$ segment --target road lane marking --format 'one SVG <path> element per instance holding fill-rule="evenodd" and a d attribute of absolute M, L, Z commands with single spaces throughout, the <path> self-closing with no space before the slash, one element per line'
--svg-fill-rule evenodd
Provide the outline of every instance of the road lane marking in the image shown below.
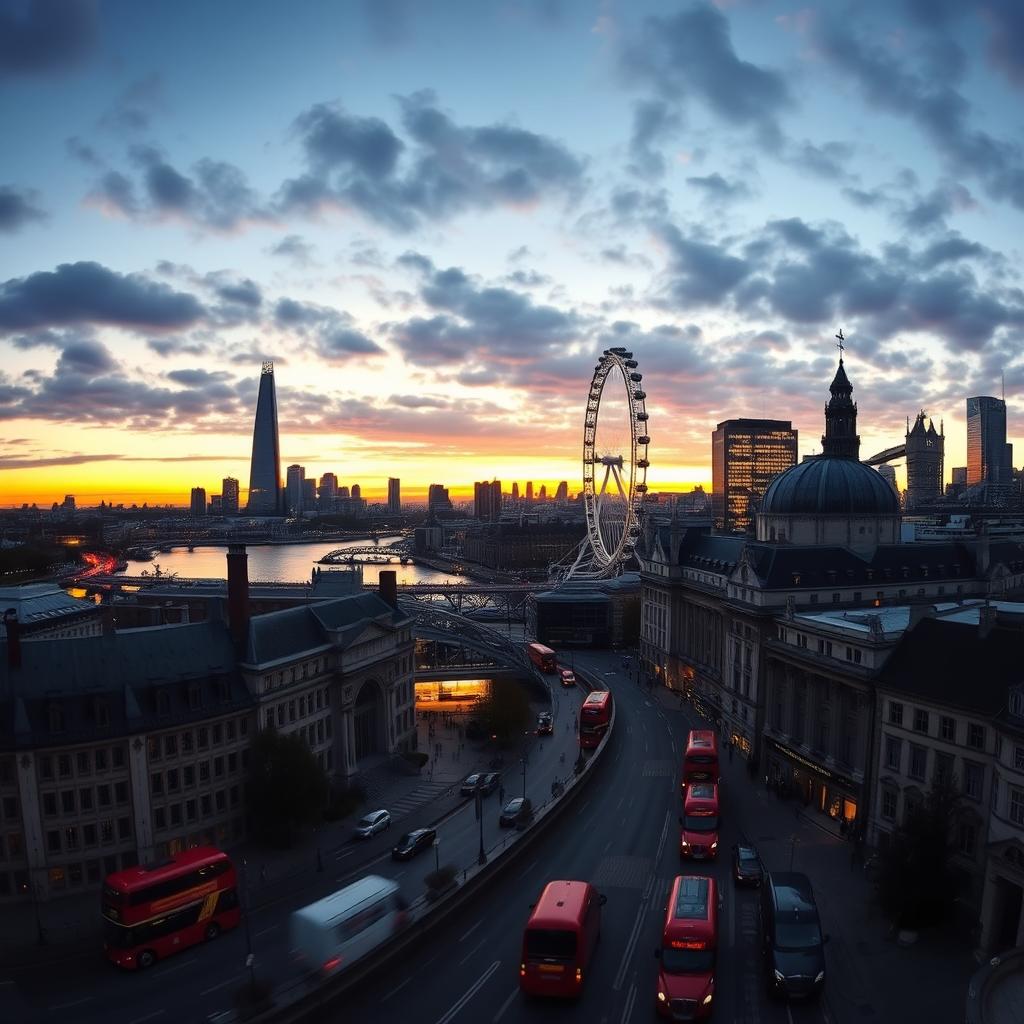
<path fill-rule="evenodd" d="M 438 1020 L 436 1024 L 448 1024 L 464 1007 L 483 986 L 501 965 L 501 961 L 494 961 L 490 966 L 450 1009 Z"/>
<path fill-rule="evenodd" d="M 786 1008 L 787 1012 L 787 1016 L 789 1024 L 794 1024 L 791 1009 L 787 1002 Z"/>
<path fill-rule="evenodd" d="M 589 805 L 591 801 L 589 798 L 579 809 L 578 814 L 582 814 Z"/>
<path fill-rule="evenodd" d="M 160 1016 L 165 1015 L 166 1011 L 162 1009 L 149 1014 L 132 1020 L 127 1024 L 142 1024 L 142 1022 L 150 1020 Z"/>
<path fill-rule="evenodd" d="M 637 993 L 636 983 L 634 981 L 630 987 L 623 1010 L 622 1020 L 623 1024 L 628 1024 L 634 1007 Z"/>
<path fill-rule="evenodd" d="M 74 1001 L 49 1007 L 49 1011 L 65 1010 L 86 1003 L 95 997 L 87 996 Z"/>
<path fill-rule="evenodd" d="M 472 926 L 460 937 L 459 942 L 463 942 L 467 938 L 482 924 L 482 919 L 480 919 Z"/>
<path fill-rule="evenodd" d="M 477 951 L 483 946 L 486 941 L 486 936 L 475 946 L 473 948 L 460 962 L 459 966 L 463 965 L 474 956 Z"/>
<path fill-rule="evenodd" d="M 535 860 L 518 876 L 520 879 L 525 877 L 532 872 L 539 862 L 539 859 Z"/>
<path fill-rule="evenodd" d="M 159 976 L 163 977 L 170 973 L 175 972 L 198 962 L 198 958 L 192 958 L 188 960 L 183 961 L 160 971 Z"/>
<path fill-rule="evenodd" d="M 201 995 L 205 996 L 210 994 L 229 985 L 236 984 L 237 980 L 234 976 L 201 992 Z"/>
<path fill-rule="evenodd" d="M 413 980 L 411 976 L 400 984 L 393 988 L 385 995 L 381 998 L 381 1002 L 387 1001 L 389 999 Z"/>
<path fill-rule="evenodd" d="M 633 928 L 626 946 L 620 966 L 614 981 L 613 987 L 616 991 L 622 987 L 632 954 L 639 936 L 644 914 L 644 902 L 642 897 L 640 906 L 638 908 Z"/>
<path fill-rule="evenodd" d="M 280 929 L 280 924 L 270 926 L 254 933 L 254 937 L 260 937 L 271 932 Z"/>
<path fill-rule="evenodd" d="M 670 814 L 667 810 L 657 850 L 656 857 L 654 863 L 656 868 L 660 862 L 664 849 L 667 838 L 670 819 Z"/>
<path fill-rule="evenodd" d="M 518 994 L 519 990 L 517 985 L 499 1009 L 493 1020 L 495 1024 L 497 1023 L 509 1007 Z"/>

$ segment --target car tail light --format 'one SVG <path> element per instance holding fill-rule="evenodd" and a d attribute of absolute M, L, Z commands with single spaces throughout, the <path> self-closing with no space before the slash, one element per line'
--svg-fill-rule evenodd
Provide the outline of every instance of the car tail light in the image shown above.
<path fill-rule="evenodd" d="M 520 968 L 520 977 L 525 977 L 526 972 L 525 967 L 525 963 L 521 963 Z"/>
<path fill-rule="evenodd" d="M 339 966 L 342 961 L 342 957 L 334 957 L 326 961 L 323 966 L 324 971 L 328 972 L 332 971 Z"/>
<path fill-rule="evenodd" d="M 576 971 L 576 975 L 575 979 L 577 984 L 582 983 L 582 968 L 577 967 Z"/>

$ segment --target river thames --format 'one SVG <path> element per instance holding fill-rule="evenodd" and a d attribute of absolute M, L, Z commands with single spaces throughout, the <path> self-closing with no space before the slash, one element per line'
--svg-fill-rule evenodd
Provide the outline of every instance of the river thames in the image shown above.
<path fill-rule="evenodd" d="M 249 579 L 253 582 L 309 582 L 314 567 L 325 554 L 340 549 L 366 547 L 372 543 L 368 539 L 345 542 L 332 541 L 313 543 L 247 545 Z M 226 547 L 198 547 L 192 552 L 180 547 L 169 553 L 160 553 L 150 562 L 129 560 L 124 575 L 135 576 L 153 573 L 158 565 L 162 575 L 174 574 L 183 579 L 226 579 Z M 400 584 L 453 582 L 469 582 L 468 577 L 410 564 L 403 565 L 393 561 L 390 565 L 362 563 L 364 583 L 376 583 L 381 569 L 395 570 Z M 382 547 L 400 538 L 396 535 L 379 538 Z"/>

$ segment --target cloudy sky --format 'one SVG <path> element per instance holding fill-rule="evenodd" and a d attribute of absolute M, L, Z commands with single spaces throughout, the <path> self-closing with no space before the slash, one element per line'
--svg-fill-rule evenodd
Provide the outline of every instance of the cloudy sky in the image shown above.
<path fill-rule="evenodd" d="M 654 489 L 710 482 L 710 430 L 725 417 L 770 415 L 794 419 L 804 453 L 820 444 L 822 408 L 836 360 L 833 333 L 843 327 L 865 455 L 901 441 L 906 417 L 923 407 L 947 428 L 946 470 L 965 463 L 964 397 L 1006 391 L 1017 465 L 1024 461 L 1024 298 L 1020 245 L 1024 231 L 1024 6 L 1016 0 L 859 0 L 855 3 L 514 0 L 318 2 L 0 2 L 0 504 L 62 498 L 184 502 L 193 484 L 215 491 L 229 473 L 246 483 L 260 361 L 275 360 L 284 465 L 296 461 L 379 495 L 394 474 L 409 497 L 436 480 L 457 488 L 482 478 L 578 482 L 582 410 L 597 353 L 612 344 L 632 347 L 646 378 Z"/>

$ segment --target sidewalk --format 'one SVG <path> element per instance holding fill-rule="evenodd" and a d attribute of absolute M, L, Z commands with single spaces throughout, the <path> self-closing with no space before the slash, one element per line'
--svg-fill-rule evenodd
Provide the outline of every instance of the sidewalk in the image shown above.
<path fill-rule="evenodd" d="M 398 774 L 386 758 L 354 780 L 367 790 L 363 810 L 386 808 L 392 813 L 395 837 L 412 828 L 436 824 L 467 800 L 458 793 L 460 780 L 474 771 L 487 770 L 492 755 L 482 744 L 467 741 L 459 729 L 467 718 L 453 713 L 442 705 L 436 710 L 417 712 L 418 749 L 433 756 L 418 775 Z M 98 890 L 92 889 L 35 905 L 29 903 L 5 906 L 0 917 L 0 970 L 53 963 L 101 950 L 102 932 Z M 336 855 L 350 843 L 354 819 L 363 811 L 358 811 L 341 821 L 326 823 L 299 840 L 292 848 L 278 851 L 246 843 L 228 849 L 238 866 L 245 864 L 249 908 L 254 912 L 309 888 L 312 898 L 328 887 L 325 879 L 337 877 L 343 868 Z M 440 748 L 434 759 L 435 743 Z"/>
<path fill-rule="evenodd" d="M 720 769 L 728 803 L 743 827 L 745 837 L 756 845 L 768 869 L 801 871 L 810 876 L 822 916 L 824 931 L 830 935 L 827 956 L 829 971 L 824 997 L 832 1024 L 858 1024 L 865 1021 L 928 1021 L 932 1024 L 960 1024 L 968 983 L 976 967 L 969 941 L 951 926 L 922 932 L 916 945 L 899 947 L 876 902 L 874 891 L 853 855 L 853 845 L 839 835 L 829 819 L 805 810 L 798 802 L 781 799 L 765 788 L 762 778 L 751 779 L 745 759 L 737 752 L 731 760 L 725 754 Z M 663 709 L 679 718 L 681 734 L 700 718 L 691 706 L 662 688 L 655 693 Z"/>

